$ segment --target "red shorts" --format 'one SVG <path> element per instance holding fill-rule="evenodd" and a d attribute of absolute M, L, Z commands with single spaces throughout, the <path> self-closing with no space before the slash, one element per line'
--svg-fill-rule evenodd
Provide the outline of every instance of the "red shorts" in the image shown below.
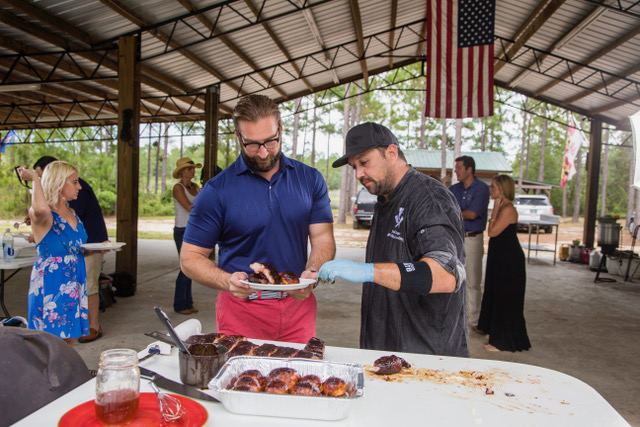
<path fill-rule="evenodd" d="M 244 299 L 239 299 L 222 290 L 218 295 L 216 301 L 216 315 L 217 329 L 219 333 L 241 335 L 251 338 L 264 340 L 300 343 L 305 343 L 312 337 L 316 336 L 316 322 L 317 302 L 313 294 L 303 301 L 297 301 L 289 296 L 284 299 L 256 300 L 248 301 Z"/>

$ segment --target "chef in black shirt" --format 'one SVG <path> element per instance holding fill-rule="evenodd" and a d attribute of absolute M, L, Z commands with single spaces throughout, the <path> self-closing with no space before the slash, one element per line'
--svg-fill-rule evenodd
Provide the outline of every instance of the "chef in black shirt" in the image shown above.
<path fill-rule="evenodd" d="M 396 138 L 387 127 L 373 123 L 363 123 L 351 129 L 346 136 L 346 154 L 333 163 L 334 168 L 348 164 L 355 169 L 356 177 L 369 192 L 378 196 L 374 217 L 366 249 L 366 263 L 361 263 L 340 259 L 326 262 L 319 271 L 319 280 L 332 281 L 339 277 L 347 281 L 363 283 L 361 319 L 360 347 L 366 349 L 468 357 L 469 351 L 465 306 L 464 229 L 460 208 L 452 194 L 438 181 L 417 171 L 407 163 Z"/>

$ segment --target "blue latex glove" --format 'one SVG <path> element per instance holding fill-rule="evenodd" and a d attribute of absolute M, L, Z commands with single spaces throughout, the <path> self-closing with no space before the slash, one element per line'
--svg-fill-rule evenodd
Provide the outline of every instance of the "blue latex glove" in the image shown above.
<path fill-rule="evenodd" d="M 320 269 L 318 275 L 318 279 L 322 281 L 334 282 L 337 277 L 353 282 L 373 282 L 374 276 L 374 263 L 359 263 L 342 259 L 338 259 L 324 263 Z"/>

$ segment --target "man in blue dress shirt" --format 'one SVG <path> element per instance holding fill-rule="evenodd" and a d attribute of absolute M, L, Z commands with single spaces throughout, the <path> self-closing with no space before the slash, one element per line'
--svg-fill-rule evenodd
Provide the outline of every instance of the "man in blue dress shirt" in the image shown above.
<path fill-rule="evenodd" d="M 455 159 L 454 171 L 459 182 L 453 185 L 449 189 L 454 195 L 460 206 L 464 222 L 466 262 L 465 266 L 466 276 L 467 320 L 474 331 L 484 334 L 484 332 L 478 330 L 477 326 L 483 294 L 482 275 L 482 264 L 484 252 L 484 231 L 486 227 L 488 206 L 490 196 L 488 186 L 475 177 L 475 160 L 469 156 L 462 156 Z"/>

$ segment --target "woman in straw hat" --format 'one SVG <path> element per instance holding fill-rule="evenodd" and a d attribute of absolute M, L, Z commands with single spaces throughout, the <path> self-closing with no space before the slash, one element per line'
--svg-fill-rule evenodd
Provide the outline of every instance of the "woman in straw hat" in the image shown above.
<path fill-rule="evenodd" d="M 173 186 L 173 194 L 175 213 L 174 240 L 179 254 L 181 249 L 183 238 L 191 209 L 196 196 L 200 189 L 198 185 L 192 181 L 194 177 L 196 168 L 201 168 L 203 164 L 196 164 L 188 157 L 184 157 L 179 159 L 173 172 L 173 178 L 181 180 Z M 191 289 L 192 281 L 181 270 L 176 280 L 174 299 L 174 310 L 179 313 L 187 315 L 198 312 L 198 309 L 194 308 Z"/>

